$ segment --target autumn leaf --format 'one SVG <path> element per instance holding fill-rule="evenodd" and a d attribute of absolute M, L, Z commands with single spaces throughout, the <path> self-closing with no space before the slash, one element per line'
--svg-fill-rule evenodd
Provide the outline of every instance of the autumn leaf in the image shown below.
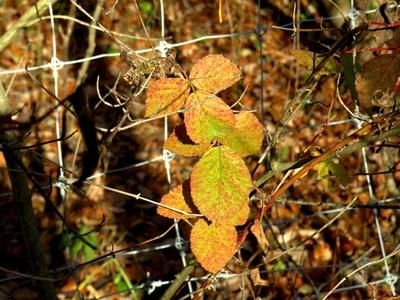
<path fill-rule="evenodd" d="M 235 227 L 231 225 L 212 223 L 209 226 L 205 220 L 201 219 L 195 223 L 192 229 L 190 237 L 191 249 L 197 261 L 201 264 L 203 268 L 212 273 L 216 273 L 222 269 L 233 256 L 235 254 L 237 243 L 237 235 Z"/>
<path fill-rule="evenodd" d="M 195 143 L 202 144 L 209 144 L 214 140 L 218 140 L 220 136 L 227 134 L 232 131 L 235 125 L 235 115 L 227 104 L 217 96 L 203 92 L 197 92 L 191 94 L 186 101 L 185 124 L 189 136 Z"/>
<path fill-rule="evenodd" d="M 311 70 L 321 62 L 326 57 L 323 57 L 310 51 L 295 49 L 297 50 L 291 50 L 291 54 L 293 54 L 301 65 L 302 65 L 308 68 L 307 69 Z M 336 74 L 336 73 L 340 72 L 340 65 L 332 58 L 328 58 L 328 59 L 321 69 L 318 73 L 320 75 Z"/>
<path fill-rule="evenodd" d="M 167 139 L 164 143 L 164 148 L 179 155 L 186 156 L 200 156 L 210 148 L 210 144 L 195 144 L 190 138 L 187 134 L 184 124 L 180 124 L 182 125 L 177 126 L 172 133 Z"/>
<path fill-rule="evenodd" d="M 383 54 L 369 60 L 363 65 L 361 72 L 357 74 L 356 83 L 356 89 L 362 106 L 368 113 L 373 106 L 384 107 L 393 107 L 395 97 L 399 94 L 399 90 L 396 91 L 395 87 L 397 81 L 400 76 L 400 54 Z"/>
<path fill-rule="evenodd" d="M 349 180 L 349 178 L 344 167 L 339 163 L 336 162 L 332 159 L 328 159 L 316 165 L 314 168 L 317 172 L 318 179 L 322 180 L 322 183 L 325 189 L 325 190 L 329 191 L 331 190 L 331 186 L 330 177 L 334 176 L 338 181 L 340 184 L 344 185 L 344 186 L 348 184 Z"/>
<path fill-rule="evenodd" d="M 227 146 L 238 153 L 241 156 L 245 156 L 257 154 L 260 150 L 262 143 L 264 135 L 263 128 L 261 124 L 253 113 L 247 112 L 240 112 L 236 117 L 236 122 L 235 126 L 231 132 L 227 132 L 220 137 L 219 140 L 223 145 Z"/>
<path fill-rule="evenodd" d="M 170 192 L 162 197 L 160 202 L 162 205 L 170 207 L 180 211 L 186 212 L 192 214 L 197 210 L 194 208 L 193 201 L 190 195 L 190 185 L 187 179 L 183 184 L 176 187 L 170 190 Z M 184 219 L 193 218 L 193 216 L 186 215 L 177 211 L 173 210 L 167 208 L 162 206 L 157 206 L 157 213 L 162 216 L 169 218 L 178 219 Z"/>
<path fill-rule="evenodd" d="M 266 238 L 263 227 L 261 223 L 257 218 L 255 221 L 254 219 L 254 223 L 250 228 L 250 230 L 255 237 L 261 249 L 266 254 L 269 247 L 269 244 Z"/>
<path fill-rule="evenodd" d="M 241 225 L 245 223 L 248 217 L 249 210 L 247 204 L 249 194 L 253 186 L 249 172 L 243 160 L 236 152 L 225 146 L 211 148 L 204 154 L 193 168 L 190 183 L 193 202 L 200 212 L 213 222 L 230 224 L 235 225 Z"/>
<path fill-rule="evenodd" d="M 240 79 L 240 72 L 236 65 L 232 63 L 226 58 L 221 55 L 210 54 L 201 59 L 195 63 L 190 73 L 189 78 L 193 85 L 198 89 L 202 91 L 206 91 L 214 94 L 227 88 L 231 86 L 235 83 Z"/>
<path fill-rule="evenodd" d="M 179 78 L 164 78 L 156 80 L 151 80 L 149 83 L 147 92 L 146 105 L 145 117 L 154 116 L 159 116 L 175 112 L 179 110 L 184 104 L 185 100 L 189 94 L 189 88 L 187 80 Z"/>

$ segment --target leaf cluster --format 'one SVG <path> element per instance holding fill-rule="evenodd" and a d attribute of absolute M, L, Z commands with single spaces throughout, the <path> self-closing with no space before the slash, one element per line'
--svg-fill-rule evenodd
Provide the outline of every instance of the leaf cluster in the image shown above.
<path fill-rule="evenodd" d="M 176 127 L 164 144 L 164 148 L 183 156 L 200 156 L 189 179 L 173 189 L 161 199 L 162 206 L 158 206 L 158 213 L 169 218 L 188 219 L 199 213 L 204 216 L 194 223 L 190 237 L 191 247 L 196 258 L 206 270 L 215 273 L 225 266 L 236 250 L 238 237 L 235 226 L 243 225 L 247 220 L 249 214 L 248 197 L 254 185 L 243 158 L 259 152 L 263 138 L 263 128 L 257 118 L 250 112 L 240 112 L 235 114 L 230 107 L 216 94 L 237 82 L 240 78 L 240 72 L 237 66 L 221 55 L 208 55 L 194 64 L 188 78 L 166 78 L 150 81 L 147 92 L 145 116 L 162 116 L 173 113 L 183 108 L 184 112 L 184 122 Z"/>

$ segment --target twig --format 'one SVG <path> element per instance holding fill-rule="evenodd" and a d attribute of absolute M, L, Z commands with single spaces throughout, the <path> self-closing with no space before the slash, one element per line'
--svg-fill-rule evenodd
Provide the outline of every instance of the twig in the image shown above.
<path fill-rule="evenodd" d="M 172 299 L 175 294 L 181 285 L 187 280 L 189 275 L 193 273 L 195 266 L 196 265 L 194 261 L 192 261 L 184 268 L 182 270 L 176 277 L 176 278 L 166 291 L 161 298 L 161 300 L 167 300 Z"/>

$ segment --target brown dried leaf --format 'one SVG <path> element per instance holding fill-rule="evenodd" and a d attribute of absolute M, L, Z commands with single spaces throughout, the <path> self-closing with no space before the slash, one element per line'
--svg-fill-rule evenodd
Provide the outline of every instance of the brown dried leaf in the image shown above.
<path fill-rule="evenodd" d="M 366 111 L 370 111 L 373 106 L 386 107 L 391 107 L 394 102 L 394 98 L 398 93 L 395 88 L 397 80 L 400 76 L 400 54 L 384 54 L 369 60 L 363 65 L 362 70 L 357 76 L 356 81 L 356 88 L 361 105 Z"/>
<path fill-rule="evenodd" d="M 265 235 L 264 230 L 261 223 L 260 223 L 258 219 L 256 219 L 250 229 L 250 230 L 255 237 L 256 237 L 258 244 L 263 252 L 266 253 L 268 249 L 268 242 Z"/>
<path fill-rule="evenodd" d="M 264 286 L 268 286 L 270 285 L 268 281 L 260 278 L 262 277 L 260 275 L 259 269 L 256 268 L 251 271 L 251 278 L 255 286 L 259 286 L 257 285 Z"/>

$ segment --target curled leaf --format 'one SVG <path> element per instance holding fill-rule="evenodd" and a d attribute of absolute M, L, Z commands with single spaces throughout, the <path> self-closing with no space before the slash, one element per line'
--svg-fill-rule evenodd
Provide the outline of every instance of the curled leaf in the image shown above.
<path fill-rule="evenodd" d="M 185 100 L 189 94 L 189 88 L 187 80 L 179 78 L 163 78 L 156 80 L 150 80 L 149 83 L 147 92 L 145 117 L 154 116 L 159 116 L 175 112 L 179 110 L 184 104 Z"/>
<path fill-rule="evenodd" d="M 213 222 L 237 225 L 241 225 L 245 223 L 248 217 L 249 209 L 247 205 L 248 196 L 253 186 L 249 172 L 242 158 L 235 152 L 229 148 L 224 146 L 212 148 L 205 153 L 193 168 L 190 182 L 193 201 L 200 212 Z"/>
<path fill-rule="evenodd" d="M 182 125 L 177 126 L 172 133 L 167 139 L 164 144 L 164 148 L 179 155 L 186 156 L 199 156 L 206 152 L 210 146 L 210 144 L 196 144 L 191 140 L 186 131 L 184 124 L 180 124 Z"/>
<path fill-rule="evenodd" d="M 169 218 L 178 219 L 184 219 L 193 218 L 193 216 L 187 215 L 180 212 L 179 211 L 185 212 L 189 214 L 193 214 L 196 209 L 194 208 L 193 201 L 190 195 L 190 187 L 188 179 L 183 184 L 171 189 L 169 193 L 163 196 L 160 202 L 163 205 L 172 208 L 171 210 L 166 207 L 160 206 L 157 207 L 157 213 L 162 216 Z M 177 210 L 172 210 L 172 209 L 176 209 Z"/>
<path fill-rule="evenodd" d="M 232 63 L 226 58 L 221 55 L 210 54 L 206 56 L 195 63 L 191 71 L 189 76 L 190 80 L 195 87 L 200 90 L 215 94 L 231 86 L 235 83 L 240 79 L 240 72 L 236 65 Z"/>
<path fill-rule="evenodd" d="M 234 226 L 214 223 L 208 224 L 202 218 L 195 223 L 192 229 L 190 237 L 191 247 L 193 253 L 197 260 L 203 267 L 203 268 L 212 273 L 216 273 L 222 269 L 235 253 L 237 244 L 237 234 Z"/>
<path fill-rule="evenodd" d="M 267 240 L 265 235 L 263 226 L 262 225 L 258 219 L 256 219 L 250 229 L 250 230 L 255 237 L 256 237 L 258 244 L 263 252 L 266 253 L 269 247 L 269 244 Z"/>

